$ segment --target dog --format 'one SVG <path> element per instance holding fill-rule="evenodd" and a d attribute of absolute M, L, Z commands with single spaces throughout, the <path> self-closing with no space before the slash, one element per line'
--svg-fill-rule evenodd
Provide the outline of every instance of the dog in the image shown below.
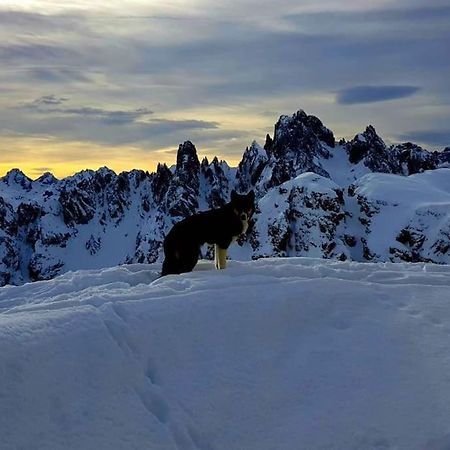
<path fill-rule="evenodd" d="M 206 243 L 215 245 L 215 268 L 220 269 L 225 269 L 226 265 L 227 250 L 231 243 L 235 241 L 238 236 L 246 232 L 251 218 L 255 210 L 255 194 L 253 190 L 246 194 L 242 195 L 233 190 L 230 202 L 219 208 L 197 213 L 182 220 L 174 225 L 165 238 L 164 243 L 164 250 L 165 258 L 163 263 L 161 276 L 189 272 L 193 270 L 198 261 L 201 246 Z"/>

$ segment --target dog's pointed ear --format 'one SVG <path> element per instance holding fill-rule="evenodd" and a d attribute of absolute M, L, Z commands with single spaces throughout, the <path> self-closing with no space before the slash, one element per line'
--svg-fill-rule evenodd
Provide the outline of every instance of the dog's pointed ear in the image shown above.
<path fill-rule="evenodd" d="M 231 202 L 234 202 L 237 198 L 238 195 L 236 191 L 233 189 L 231 192 L 230 196 Z"/>
<path fill-rule="evenodd" d="M 255 194 L 254 190 L 251 190 L 247 195 L 250 200 L 250 201 L 254 202 L 255 198 Z"/>

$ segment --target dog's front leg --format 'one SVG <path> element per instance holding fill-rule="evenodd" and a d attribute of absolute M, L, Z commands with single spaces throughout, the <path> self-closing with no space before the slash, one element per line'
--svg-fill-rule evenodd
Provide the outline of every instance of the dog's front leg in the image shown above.
<path fill-rule="evenodd" d="M 215 244 L 215 265 L 216 269 L 224 269 L 226 268 L 226 264 L 227 250 L 220 247 L 219 245 Z"/>

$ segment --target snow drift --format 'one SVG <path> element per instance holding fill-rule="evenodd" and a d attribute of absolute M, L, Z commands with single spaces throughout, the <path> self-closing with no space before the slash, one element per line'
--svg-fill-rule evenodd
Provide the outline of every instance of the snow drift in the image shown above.
<path fill-rule="evenodd" d="M 158 265 L 128 265 L 109 269 L 69 272 L 50 281 L 0 288 L 0 449 L 5 450 L 30 449 L 183 449 L 222 450 L 339 449 L 445 450 L 450 447 L 450 332 L 450 267 L 428 264 L 356 263 L 307 258 L 281 258 L 242 263 L 233 261 L 225 271 L 213 271 L 210 262 L 202 262 L 194 273 L 157 279 Z"/>

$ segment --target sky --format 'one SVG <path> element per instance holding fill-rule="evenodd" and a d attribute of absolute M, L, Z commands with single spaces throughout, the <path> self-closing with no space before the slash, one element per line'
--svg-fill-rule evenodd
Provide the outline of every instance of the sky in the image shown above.
<path fill-rule="evenodd" d="M 0 175 L 17 166 L 33 179 L 48 170 L 61 178 L 83 169 L 107 166 L 118 172 L 135 168 L 153 171 L 158 162 L 174 163 L 178 144 L 191 139 L 201 156 L 218 156 L 233 165 L 238 163 L 246 146 L 254 140 L 262 143 L 281 114 L 291 114 L 300 109 L 318 117 L 339 137 L 351 138 L 371 123 L 388 143 L 413 141 L 431 150 L 438 150 L 450 145 L 450 5 L 448 0 L 277 0 L 170 0 L 110 0 L 106 1 L 76 0 L 65 2 L 57 0 L 0 0 Z"/>

